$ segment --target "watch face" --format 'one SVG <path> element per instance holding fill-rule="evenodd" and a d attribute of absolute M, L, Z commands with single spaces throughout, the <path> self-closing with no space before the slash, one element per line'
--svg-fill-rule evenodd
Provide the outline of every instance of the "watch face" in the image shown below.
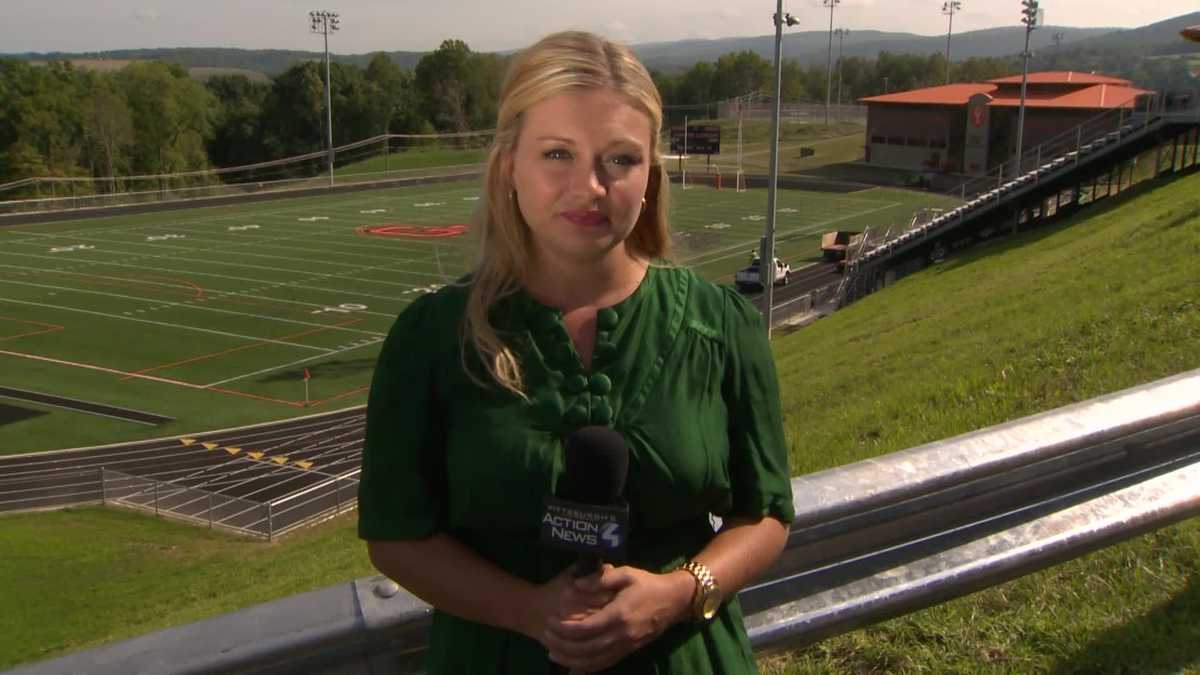
<path fill-rule="evenodd" d="M 715 616 L 718 606 L 718 600 L 715 593 L 705 598 L 702 607 L 702 615 L 705 620 L 711 619 Z"/>

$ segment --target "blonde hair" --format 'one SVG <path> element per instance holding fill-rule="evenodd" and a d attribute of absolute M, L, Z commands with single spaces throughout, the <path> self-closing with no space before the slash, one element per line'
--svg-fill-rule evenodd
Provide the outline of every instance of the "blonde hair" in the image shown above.
<path fill-rule="evenodd" d="M 489 152 L 484 185 L 484 197 L 472 223 L 479 243 L 479 258 L 471 278 L 462 338 L 462 357 L 465 371 L 476 379 L 467 363 L 467 340 L 473 345 L 490 377 L 504 388 L 524 398 L 522 368 L 513 351 L 491 325 L 489 311 L 498 300 L 519 290 L 531 249 L 531 234 L 512 195 L 510 163 L 521 129 L 523 113 L 537 103 L 566 91 L 604 89 L 612 91 L 650 118 L 650 174 L 645 197 L 646 205 L 625 242 L 627 252 L 634 256 L 651 260 L 667 257 L 670 243 L 668 220 L 668 182 L 658 145 L 662 120 L 662 101 L 649 73 L 629 48 L 589 33 L 572 31 L 550 34 L 516 56 L 509 66 L 501 89 L 495 138 Z"/>

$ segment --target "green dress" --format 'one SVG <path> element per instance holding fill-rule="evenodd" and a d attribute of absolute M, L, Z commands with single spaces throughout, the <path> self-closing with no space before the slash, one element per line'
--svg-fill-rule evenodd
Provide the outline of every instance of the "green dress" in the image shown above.
<path fill-rule="evenodd" d="M 422 538 L 437 532 L 448 532 L 509 573 L 541 584 L 572 563 L 572 556 L 538 546 L 544 496 L 552 493 L 563 471 L 563 441 L 571 431 L 589 424 L 611 425 L 629 442 L 630 464 L 625 494 L 632 508 L 627 564 L 659 573 L 671 570 L 697 553 L 714 535 L 710 513 L 720 516 L 770 516 L 790 524 L 793 507 L 774 365 L 758 310 L 734 291 L 712 285 L 685 268 L 653 266 L 631 297 L 599 313 L 591 371 L 585 370 L 557 310 L 541 305 L 523 291 L 503 298 L 492 308 L 492 323 L 516 353 L 523 367 L 527 402 L 495 385 L 479 387 L 464 370 L 459 338 L 467 294 L 466 285 L 450 286 L 416 300 L 400 314 L 382 348 L 369 397 L 359 504 L 359 536 L 369 540 Z M 737 598 L 730 598 L 709 624 L 680 623 L 606 672 L 646 674 L 756 673 Z M 538 643 L 523 636 L 435 611 L 427 667 L 429 673 L 518 674 L 562 673 Z M 466 365 L 483 379 L 483 368 L 472 349 Z"/>

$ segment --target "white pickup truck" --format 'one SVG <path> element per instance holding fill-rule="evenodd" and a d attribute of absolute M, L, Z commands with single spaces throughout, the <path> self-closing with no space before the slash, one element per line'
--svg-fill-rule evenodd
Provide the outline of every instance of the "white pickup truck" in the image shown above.
<path fill-rule="evenodd" d="M 742 292 L 763 290 L 760 268 L 760 258 L 755 258 L 747 267 L 735 273 L 735 284 Z M 779 259 L 775 257 L 775 285 L 786 285 L 790 279 L 790 266 Z"/>

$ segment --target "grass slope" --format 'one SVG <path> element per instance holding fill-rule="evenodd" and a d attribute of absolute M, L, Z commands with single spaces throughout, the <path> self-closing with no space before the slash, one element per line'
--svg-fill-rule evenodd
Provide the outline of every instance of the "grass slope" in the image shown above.
<path fill-rule="evenodd" d="M 1200 175 L 1160 187 L 1137 190 L 1055 227 L 995 244 L 916 275 L 800 332 L 777 339 L 776 348 L 795 473 L 819 469 L 964 432 L 1200 366 L 1200 309 L 1195 300 L 1200 233 Z M 0 517 L 0 537 L 9 553 L 0 559 L 0 595 L 13 610 L 0 613 L 0 668 L 208 616 L 369 573 L 362 546 L 354 540 L 352 516 L 307 530 L 274 544 L 249 542 L 139 515 L 94 509 Z M 1200 672 L 1200 523 L 1193 520 L 984 592 L 824 642 L 805 650 L 761 661 L 765 673 L 997 672 Z"/>
<path fill-rule="evenodd" d="M 923 272 L 776 343 L 795 473 L 817 470 L 951 436 L 1200 367 L 1200 264 L 1200 175 L 1155 188 L 1152 183 L 1054 227 L 997 243 Z M 764 662 L 765 673 L 1200 672 L 1200 521 L 1194 519 L 1026 578 Z"/>

